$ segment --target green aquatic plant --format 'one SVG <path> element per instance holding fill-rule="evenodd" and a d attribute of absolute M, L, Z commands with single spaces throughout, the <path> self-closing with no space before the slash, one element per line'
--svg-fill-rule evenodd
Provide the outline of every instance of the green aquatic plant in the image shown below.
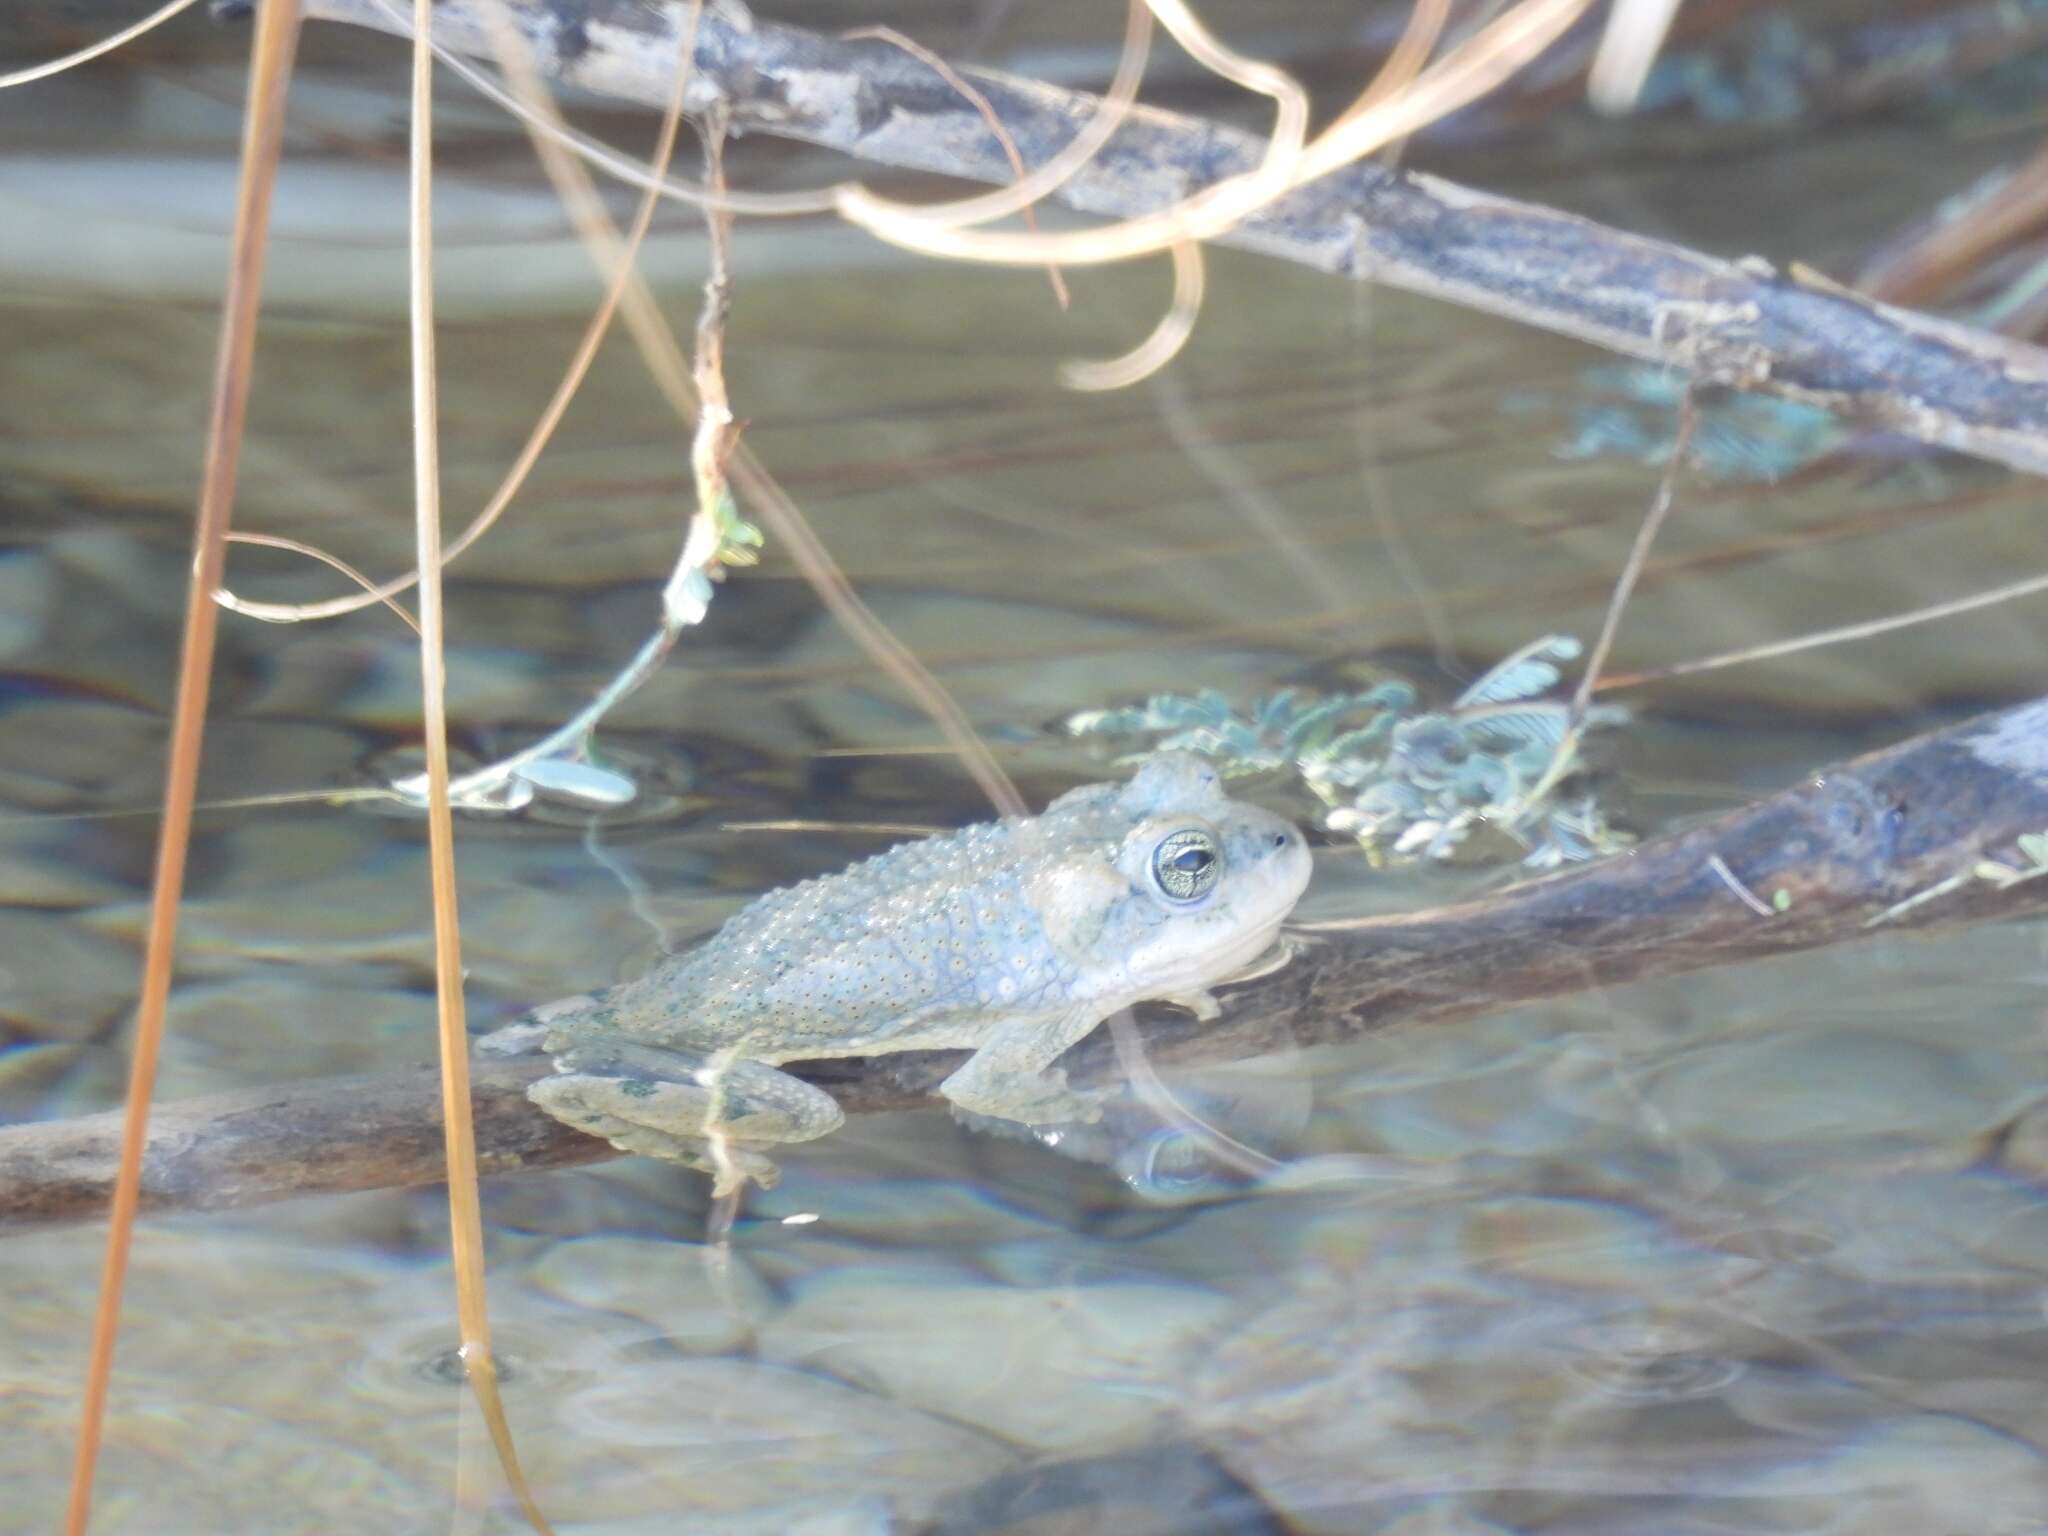
<path fill-rule="evenodd" d="M 1315 762 L 1328 762 L 1362 752 L 1382 738 L 1414 700 L 1414 690 L 1404 683 L 1390 681 L 1365 692 L 1317 698 L 1295 687 L 1276 692 L 1246 716 L 1239 716 L 1225 695 L 1211 688 L 1192 695 L 1155 694 L 1142 705 L 1076 714 L 1067 721 L 1068 730 L 1075 735 L 1156 736 L 1153 751 L 1188 750 L 1210 758 L 1226 777 L 1242 777 Z"/>
<path fill-rule="evenodd" d="M 1594 706 L 1574 727 L 1569 703 L 1544 697 L 1560 680 L 1560 666 L 1581 654 L 1576 638 L 1545 636 L 1500 662 L 1440 710 L 1417 711 L 1415 689 L 1403 681 L 1388 681 L 1363 691 L 1321 696 L 1299 688 L 1282 689 L 1241 715 L 1218 690 L 1153 696 L 1140 705 L 1079 713 L 1066 722 L 1073 735 L 1152 738 L 1149 751 L 1184 750 L 1206 755 L 1227 778 L 1286 771 L 1324 806 L 1323 826 L 1354 837 L 1375 858 L 1391 860 L 1449 859 L 1482 827 L 1502 836 L 1528 866 L 1545 868 L 1602 857 L 1632 840 L 1612 826 L 1586 786 L 1576 747 L 1584 730 L 1620 723 L 1627 713 L 1613 706 Z"/>
<path fill-rule="evenodd" d="M 1736 394 L 1701 407 L 1688 458 L 1711 480 L 1724 483 L 1775 482 L 1842 445 L 1848 434 L 1832 414 L 1818 407 L 1756 395 Z M 1574 461 L 1615 458 L 1656 466 L 1668 462 L 1678 445 L 1674 418 L 1687 381 L 1663 368 L 1636 365 L 1605 365 L 1586 370 L 1583 396 L 1572 408 L 1572 434 L 1553 448 L 1559 458 Z M 1514 409 L 1550 409 L 1548 398 L 1533 392 L 1518 392 L 1509 403 Z"/>

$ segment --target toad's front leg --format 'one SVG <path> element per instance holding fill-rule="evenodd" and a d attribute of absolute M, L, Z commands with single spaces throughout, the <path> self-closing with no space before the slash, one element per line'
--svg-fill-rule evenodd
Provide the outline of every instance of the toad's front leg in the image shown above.
<path fill-rule="evenodd" d="M 768 1188 L 779 1172 L 760 1149 L 771 1144 L 812 1140 L 840 1127 L 844 1113 L 830 1095 L 766 1063 L 678 1046 L 657 1045 L 619 1035 L 579 1032 L 570 1037 L 553 1036 L 547 1044 L 558 1071 L 528 1087 L 528 1098 L 554 1117 L 606 1140 L 623 1151 L 666 1158 L 716 1175 L 721 1195 L 749 1178 Z"/>
<path fill-rule="evenodd" d="M 1049 1014 L 1015 1016 L 1002 1020 L 973 1056 L 940 1085 L 940 1091 L 962 1111 L 1034 1125 L 1052 1125 L 1094 1121 L 1101 1115 L 1101 1096 L 1069 1089 L 1063 1072 L 1051 1066 L 1066 1049 L 1089 1033 L 1106 1016 L 1098 1007 L 1084 1006 Z"/>

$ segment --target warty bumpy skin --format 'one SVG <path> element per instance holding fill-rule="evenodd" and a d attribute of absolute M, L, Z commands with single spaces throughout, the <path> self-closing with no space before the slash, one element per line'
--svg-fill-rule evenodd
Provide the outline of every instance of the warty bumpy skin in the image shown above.
<path fill-rule="evenodd" d="M 1228 798 L 1213 767 L 1190 753 L 1155 756 L 1128 783 L 1089 785 L 1060 796 L 1040 816 L 996 821 L 897 847 L 840 872 L 767 894 L 740 912 L 700 948 L 549 1017 L 544 1044 L 558 1071 L 528 1091 L 547 1112 L 622 1147 L 717 1171 L 722 1186 L 775 1177 L 761 1147 L 825 1135 L 843 1120 L 830 1096 L 774 1066 L 785 1061 L 952 1047 L 976 1051 L 940 1088 L 959 1109 L 1040 1126 L 1094 1118 L 1094 1100 L 1069 1089 L 1052 1062 L 1105 1017 L 1140 1000 L 1167 999 L 1215 1017 L 1206 986 L 1242 968 L 1268 947 L 1307 885 L 1312 861 L 1301 833 L 1278 816 Z"/>

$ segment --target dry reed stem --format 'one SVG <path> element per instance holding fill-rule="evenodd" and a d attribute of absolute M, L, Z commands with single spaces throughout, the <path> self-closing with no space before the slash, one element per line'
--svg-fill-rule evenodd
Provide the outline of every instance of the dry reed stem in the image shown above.
<path fill-rule="evenodd" d="M 177 921 L 192 823 L 218 616 L 211 598 L 223 566 L 247 405 L 272 198 L 281 150 L 285 102 L 300 23 L 299 0 L 273 0 L 263 7 L 254 30 L 231 253 L 215 371 L 206 455 L 198 506 L 171 740 L 121 1145 L 93 1330 L 66 1517 L 68 1536 L 82 1536 L 87 1526 L 140 1183 L 142 1154 L 174 966 Z"/>
<path fill-rule="evenodd" d="M 1394 95 L 1409 88 L 1425 66 L 1450 17 L 1450 0 L 1416 0 L 1405 28 L 1380 68 L 1356 101 L 1333 122 L 1333 128 L 1347 123 Z"/>
<path fill-rule="evenodd" d="M 549 1532 L 518 1461 L 498 1387 L 485 1292 L 484 1257 L 470 1088 L 449 786 L 432 256 L 432 53 L 424 41 L 433 0 L 415 0 L 410 143 L 409 294 L 422 701 L 444 1135 L 453 1266 L 455 1270 L 462 1359 L 502 1467 L 527 1519 L 538 1533 Z"/>

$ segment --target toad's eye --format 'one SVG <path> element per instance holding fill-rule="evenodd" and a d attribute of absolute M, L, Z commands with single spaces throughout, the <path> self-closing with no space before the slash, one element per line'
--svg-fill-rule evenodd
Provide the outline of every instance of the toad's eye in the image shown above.
<path fill-rule="evenodd" d="M 1156 848 L 1152 861 L 1154 876 L 1163 894 L 1174 902 L 1189 903 L 1199 900 L 1213 888 L 1219 871 L 1214 841 L 1206 831 L 1186 828 L 1169 835 Z"/>

